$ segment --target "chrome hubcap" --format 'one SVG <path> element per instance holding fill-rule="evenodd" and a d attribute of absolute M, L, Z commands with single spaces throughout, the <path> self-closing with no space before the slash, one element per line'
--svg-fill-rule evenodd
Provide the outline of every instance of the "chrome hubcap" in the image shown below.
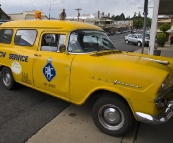
<path fill-rule="evenodd" d="M 124 122 L 124 117 L 123 113 L 119 108 L 114 105 L 110 104 L 109 104 L 102 106 L 99 111 L 98 113 L 98 117 L 100 122 L 103 126 L 109 130 L 117 130 L 123 126 Z"/>
<path fill-rule="evenodd" d="M 107 122 L 112 124 L 116 124 L 120 122 L 121 117 L 119 113 L 116 109 L 112 108 L 109 108 L 105 110 L 104 113 L 104 117 Z"/>
<path fill-rule="evenodd" d="M 6 73 L 3 78 L 3 83 L 7 86 L 9 86 L 11 82 L 11 77 L 9 73 Z"/>

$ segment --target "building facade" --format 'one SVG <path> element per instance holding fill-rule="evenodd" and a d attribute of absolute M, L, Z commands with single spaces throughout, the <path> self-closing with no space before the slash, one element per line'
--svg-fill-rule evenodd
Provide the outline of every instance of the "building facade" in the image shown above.
<path fill-rule="evenodd" d="M 25 11 L 22 13 L 7 14 L 11 17 L 11 20 L 26 20 L 35 19 L 35 14 L 36 10 L 32 10 L 34 11 Z M 42 13 L 41 14 L 41 18 L 44 19 L 49 19 L 47 16 Z"/>
<path fill-rule="evenodd" d="M 1 23 L 5 22 L 10 21 L 10 16 L 9 16 L 2 10 L 1 5 L 0 3 L 0 21 Z"/>

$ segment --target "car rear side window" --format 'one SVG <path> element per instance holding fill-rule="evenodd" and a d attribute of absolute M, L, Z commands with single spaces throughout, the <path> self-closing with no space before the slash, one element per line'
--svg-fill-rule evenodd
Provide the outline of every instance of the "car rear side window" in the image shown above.
<path fill-rule="evenodd" d="M 0 32 L 0 43 L 10 44 L 12 39 L 13 31 L 12 29 L 1 29 Z"/>
<path fill-rule="evenodd" d="M 37 34 L 37 31 L 35 30 L 29 29 L 31 30 L 17 30 L 14 41 L 15 45 L 26 46 L 33 46 L 35 42 Z"/>

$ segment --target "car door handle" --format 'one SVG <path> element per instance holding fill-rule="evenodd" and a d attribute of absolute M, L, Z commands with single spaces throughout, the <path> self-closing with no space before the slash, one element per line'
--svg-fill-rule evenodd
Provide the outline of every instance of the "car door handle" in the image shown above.
<path fill-rule="evenodd" d="M 34 56 L 41 57 L 41 55 L 35 54 L 34 55 Z"/>

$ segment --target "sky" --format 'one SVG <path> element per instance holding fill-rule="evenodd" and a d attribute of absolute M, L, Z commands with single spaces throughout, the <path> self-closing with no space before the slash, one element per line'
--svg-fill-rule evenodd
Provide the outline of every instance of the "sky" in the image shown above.
<path fill-rule="evenodd" d="M 40 10 L 46 15 L 54 18 L 58 18 L 59 13 L 63 7 L 64 9 L 65 7 L 66 15 L 69 16 L 77 16 L 77 10 L 74 9 L 80 8 L 80 15 L 89 13 L 93 14 L 99 12 L 97 11 L 104 12 L 107 16 L 109 12 L 111 16 L 114 15 L 119 15 L 124 12 L 125 17 L 129 17 L 127 16 L 133 17 L 134 13 L 139 13 L 139 10 L 142 16 L 143 12 L 143 9 L 139 9 L 138 7 L 143 7 L 144 3 L 144 0 L 0 0 L 1 7 L 4 12 L 8 14 L 18 13 L 22 13 L 23 11 Z M 154 8 L 149 8 L 148 11 L 148 17 L 152 17 L 153 9 Z M 153 0 L 148 0 L 149 2 L 148 6 L 151 7 L 153 6 Z"/>

